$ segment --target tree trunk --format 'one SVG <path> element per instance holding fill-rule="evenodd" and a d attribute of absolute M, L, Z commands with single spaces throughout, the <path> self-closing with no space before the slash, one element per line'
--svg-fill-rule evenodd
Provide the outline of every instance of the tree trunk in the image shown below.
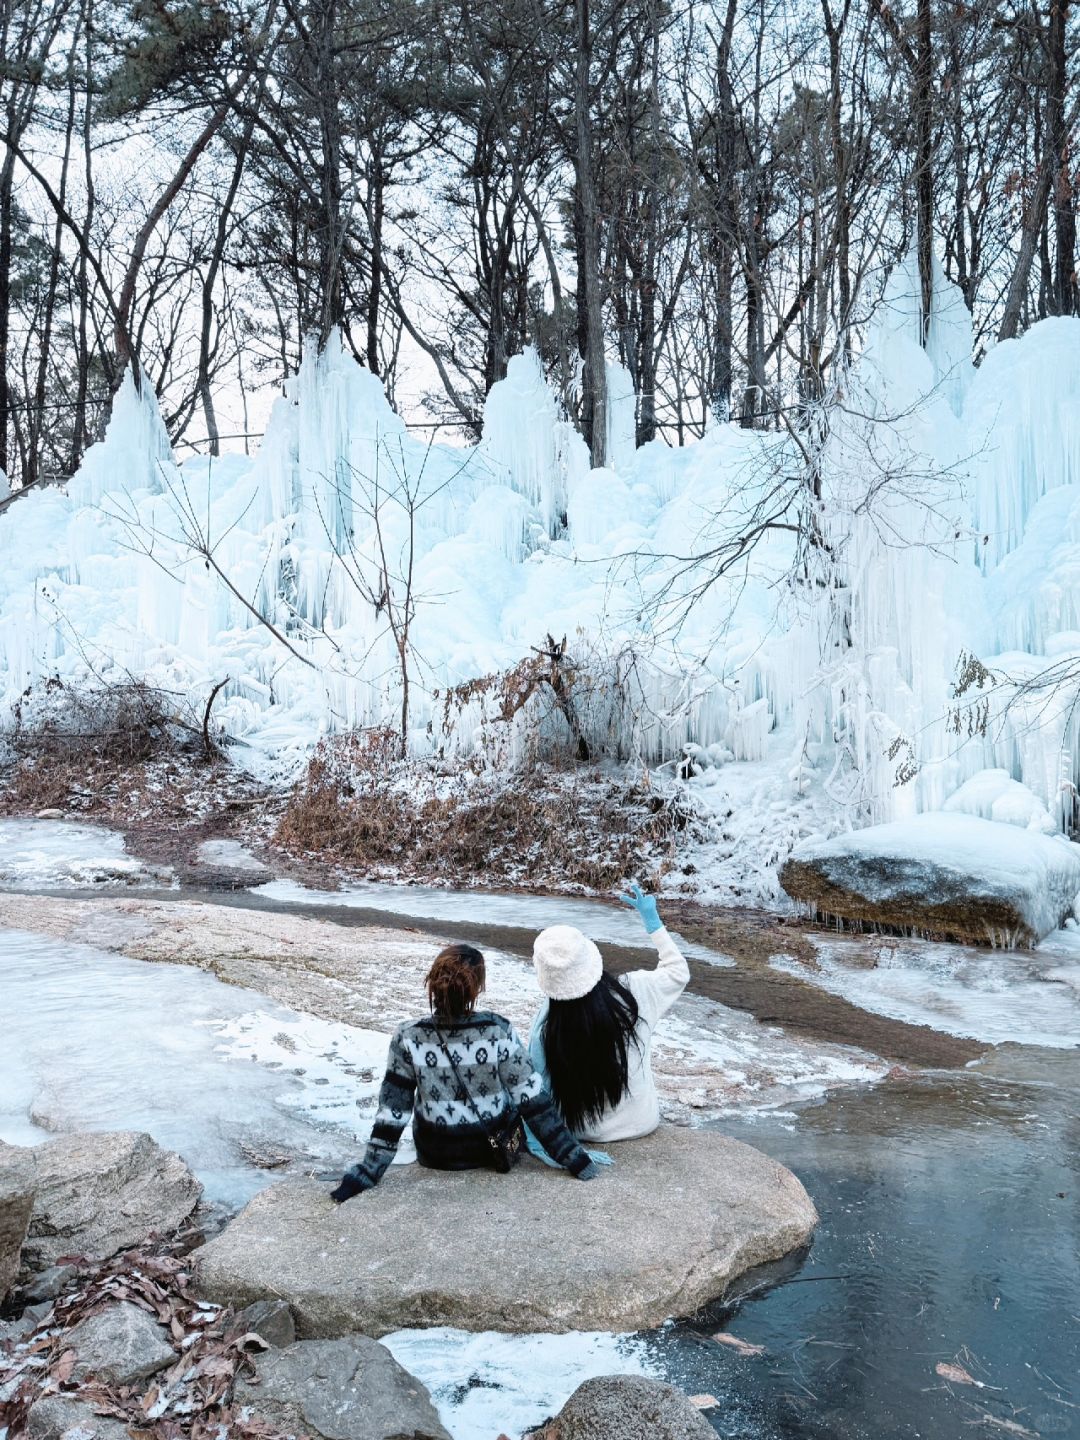
<path fill-rule="evenodd" d="M 575 75 L 576 144 L 575 167 L 577 214 L 579 309 L 579 347 L 584 339 L 582 351 L 584 363 L 583 386 L 582 430 L 590 450 L 593 467 L 600 468 L 607 464 L 608 405 L 599 265 L 599 210 L 593 170 L 590 82 L 592 40 L 588 0 L 575 0 L 577 55 Z"/>
<path fill-rule="evenodd" d="M 1051 0 L 1049 29 L 1049 81 L 1047 93 L 1048 133 L 1053 165 L 1053 209 L 1055 245 L 1051 285 L 1051 309 L 1058 315 L 1077 314 L 1078 300 L 1075 259 L 1076 231 L 1075 205 L 1070 171 L 1071 145 L 1065 118 L 1065 100 L 1068 84 L 1066 40 L 1070 0 Z"/>
<path fill-rule="evenodd" d="M 917 242 L 921 311 L 921 339 L 924 346 L 928 341 L 933 299 L 933 235 L 934 201 L 933 146 L 933 107 L 932 86 L 933 62 L 931 20 L 931 0 L 918 0 L 917 21 L 915 87 Z"/>
<path fill-rule="evenodd" d="M 372 257 L 367 303 L 366 332 L 366 355 L 368 367 L 374 375 L 380 375 L 379 336 L 379 324 L 382 295 L 383 235 L 385 197 L 384 188 L 384 176 L 380 160 L 376 154 L 372 164 L 369 180 L 369 226 Z"/>

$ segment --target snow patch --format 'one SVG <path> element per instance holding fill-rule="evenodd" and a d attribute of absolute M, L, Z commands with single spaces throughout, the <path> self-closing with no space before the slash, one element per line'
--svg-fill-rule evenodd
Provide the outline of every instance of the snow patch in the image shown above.
<path fill-rule="evenodd" d="M 600 1332 L 570 1332 L 562 1334 L 531 1334 L 471 1333 L 444 1327 L 422 1330 L 402 1330 L 381 1338 L 399 1363 L 426 1385 L 442 1421 L 455 1440 L 494 1440 L 499 1433 L 516 1436 L 557 1413 L 581 1383 L 593 1377 L 614 1374 L 632 1374 L 663 1378 L 662 1368 L 643 1339 Z"/>

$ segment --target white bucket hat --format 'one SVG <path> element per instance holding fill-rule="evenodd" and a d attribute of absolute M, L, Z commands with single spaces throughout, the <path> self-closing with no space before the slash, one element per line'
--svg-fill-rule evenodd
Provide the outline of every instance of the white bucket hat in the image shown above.
<path fill-rule="evenodd" d="M 554 1000 L 573 1000 L 587 995 L 600 981 L 603 971 L 603 961 L 596 944 L 575 927 L 564 925 L 554 925 L 537 934 L 533 948 L 533 961 L 540 990 L 548 998 Z"/>

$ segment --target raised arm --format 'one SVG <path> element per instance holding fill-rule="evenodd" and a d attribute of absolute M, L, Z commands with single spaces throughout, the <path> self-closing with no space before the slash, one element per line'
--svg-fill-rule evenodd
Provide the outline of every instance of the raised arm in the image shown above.
<path fill-rule="evenodd" d="M 499 1067 L 500 1077 L 516 1109 L 543 1147 L 555 1162 L 579 1179 L 590 1180 L 598 1173 L 587 1152 L 568 1129 L 541 1077 L 516 1035 L 511 1032 L 499 1045 Z"/>
<path fill-rule="evenodd" d="M 416 1076 L 411 1057 L 403 1037 L 404 1026 L 399 1026 L 391 1040 L 386 1071 L 380 1091 L 379 1104 L 370 1138 L 363 1160 L 346 1171 L 339 1185 L 330 1195 L 340 1203 L 377 1185 L 394 1158 L 401 1136 L 413 1110 L 416 1083 Z"/>
<path fill-rule="evenodd" d="M 632 972 L 627 978 L 631 980 L 634 994 L 649 1010 L 649 1021 L 653 1024 L 671 1008 L 681 995 L 690 979 L 689 965 L 660 919 L 655 898 L 645 894 L 636 883 L 631 888 L 631 893 L 618 896 L 622 901 L 636 910 L 657 950 L 659 962 L 655 970 L 643 970 Z"/>

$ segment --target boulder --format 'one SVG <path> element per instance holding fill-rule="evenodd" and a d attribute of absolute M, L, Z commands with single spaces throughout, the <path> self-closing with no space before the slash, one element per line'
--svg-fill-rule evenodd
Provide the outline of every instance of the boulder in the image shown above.
<path fill-rule="evenodd" d="M 1070 914 L 1080 889 L 1080 847 L 1065 839 L 965 814 L 940 812 L 797 846 L 780 871 L 780 882 L 791 897 L 812 907 L 819 916 L 882 926 L 965 943 L 1012 947 L 1035 944 Z"/>
<path fill-rule="evenodd" d="M 529 1440 L 715 1440 L 716 1433 L 682 1392 L 663 1382 L 639 1376 L 617 1375 L 590 1379 L 579 1386 L 554 1420 L 532 1434 Z"/>
<path fill-rule="evenodd" d="M 27 1170 L 14 1170 L 6 1173 L 0 1170 L 0 1304 L 6 1298 L 19 1272 L 22 1247 L 27 1234 L 33 1208 L 35 1191 L 32 1178 Z"/>
<path fill-rule="evenodd" d="M 34 1147 L 0 1146 L 0 1183 L 12 1178 L 33 1188 L 35 1196 L 28 1234 L 23 1250 L 23 1262 L 34 1270 L 47 1269 L 68 1253 L 101 1259 L 142 1241 L 150 1232 L 173 1233 L 194 1210 L 202 1188 L 180 1156 L 163 1149 L 150 1136 L 136 1131 L 64 1136 Z"/>
<path fill-rule="evenodd" d="M 400 1366 L 385 1347 L 361 1334 L 333 1340 L 300 1341 L 286 1349 L 266 1352 L 258 1361 L 255 1381 L 238 1378 L 234 1390 L 234 1404 L 249 1408 L 257 1419 L 286 1434 L 307 1435 L 312 1440 L 452 1440 L 443 1427 L 423 1385 Z"/>
<path fill-rule="evenodd" d="M 194 1253 L 200 1285 L 209 1298 L 238 1306 L 262 1298 L 287 1298 L 302 1336 L 321 1337 L 360 1331 L 378 1336 L 402 1328 L 447 1325 L 478 1331 L 637 1330 L 688 1313 L 719 1297 L 745 1272 L 778 1259 L 807 1243 L 818 1217 L 800 1181 L 779 1164 L 748 1146 L 709 1132 L 664 1127 L 645 1139 L 610 1146 L 615 1165 L 589 1184 L 527 1158 L 508 1176 L 489 1171 L 439 1172 L 415 1165 L 392 1167 L 378 1188 L 337 1207 L 329 1198 L 329 1185 L 289 1180 L 259 1193 L 224 1231 Z"/>
<path fill-rule="evenodd" d="M 94 1313 L 71 1329 L 64 1338 L 64 1347 L 76 1351 L 76 1362 L 72 1377 L 80 1381 L 92 1375 L 109 1384 L 125 1386 L 147 1378 L 173 1362 L 177 1357 L 162 1328 L 146 1311 L 128 1302 L 121 1302 Z"/>
<path fill-rule="evenodd" d="M 30 1440 L 81 1440 L 130 1440 L 130 1428 L 121 1420 L 96 1414 L 91 1406 L 72 1397 L 61 1395 L 50 1395 L 39 1399 L 30 1410 L 25 1433 Z"/>

